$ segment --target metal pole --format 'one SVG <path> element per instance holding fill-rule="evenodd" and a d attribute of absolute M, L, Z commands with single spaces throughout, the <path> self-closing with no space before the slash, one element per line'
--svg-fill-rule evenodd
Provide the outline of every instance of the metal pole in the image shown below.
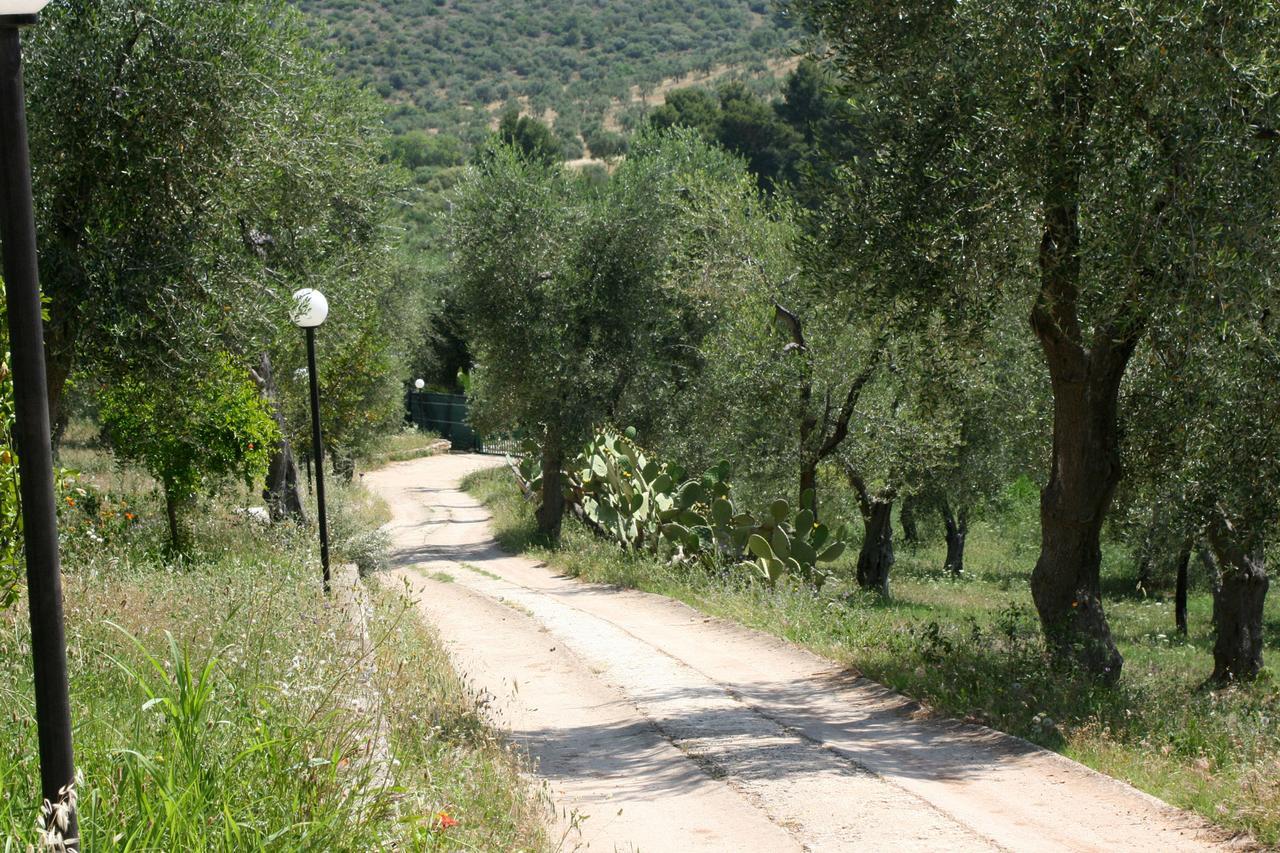
<path fill-rule="evenodd" d="M 19 458 L 24 541 L 30 614 L 36 712 L 43 798 L 51 804 L 69 806 L 68 795 L 74 782 L 74 764 L 48 402 L 30 167 L 18 27 L 34 22 L 34 16 L 0 17 L 0 225 L 16 412 L 15 441 Z M 68 808 L 63 837 L 69 849 L 79 849 L 75 809 Z"/>
<path fill-rule="evenodd" d="M 319 402 L 319 395 L 315 349 L 315 327 L 307 327 L 306 331 L 310 385 L 314 470 L 321 549 L 324 589 L 327 594 L 330 590 L 330 575 L 329 544 L 327 528 L 323 467 L 323 452 Z"/>

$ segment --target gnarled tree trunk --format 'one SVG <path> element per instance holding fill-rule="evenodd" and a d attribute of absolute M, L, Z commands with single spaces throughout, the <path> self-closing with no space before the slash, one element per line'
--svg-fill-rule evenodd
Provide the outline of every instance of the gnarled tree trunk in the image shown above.
<path fill-rule="evenodd" d="M 65 403 L 65 393 L 69 377 L 74 366 L 74 329 L 68 329 L 68 323 L 60 323 L 52 317 L 50 322 L 45 324 L 45 339 L 48 406 L 52 430 L 51 437 L 53 452 L 57 453 L 64 435 L 68 419 Z"/>
<path fill-rule="evenodd" d="M 559 538 L 565 507 L 563 473 L 564 453 L 559 436 L 549 433 L 545 438 L 542 448 L 542 475 L 541 502 L 536 511 L 536 519 L 539 533 L 551 541 L 555 541 Z"/>
<path fill-rule="evenodd" d="M 944 522 L 946 533 L 946 543 L 947 549 L 944 569 L 957 577 L 962 576 L 964 569 L 964 553 L 968 530 L 967 508 L 963 507 L 954 512 L 948 500 L 942 500 L 940 509 Z"/>
<path fill-rule="evenodd" d="M 877 590 L 886 598 L 890 596 L 889 581 L 890 570 L 895 560 L 893 548 L 892 508 L 895 495 L 892 489 L 887 489 L 874 497 L 870 494 L 861 476 L 850 466 L 845 466 L 850 485 L 856 493 L 864 522 L 864 538 L 857 563 L 856 578 L 860 588 Z"/>
<path fill-rule="evenodd" d="M 181 517 L 184 501 L 180 500 L 176 495 L 174 487 L 166 484 L 162 488 L 165 502 L 166 514 L 170 534 L 169 549 L 170 554 L 180 554 L 185 552 L 187 547 L 187 540 L 186 531 Z"/>
<path fill-rule="evenodd" d="M 1047 638 L 1053 650 L 1106 682 L 1118 680 L 1123 660 L 1110 634 L 1101 599 L 1100 578 L 1101 555 L 1100 536 L 1105 517 L 1121 475 L 1116 417 L 1116 399 L 1124 362 L 1113 361 L 1096 364 L 1086 355 L 1080 370 L 1054 370 L 1055 421 L 1051 476 L 1041 495 L 1042 548 L 1032 575 L 1032 594 Z"/>
<path fill-rule="evenodd" d="M 889 581 L 890 570 L 895 560 L 892 538 L 892 500 L 872 499 L 870 506 L 870 511 L 864 518 L 865 534 L 857 565 L 857 582 L 863 589 L 875 589 L 886 598 L 890 596 Z"/>
<path fill-rule="evenodd" d="M 903 500 L 899 514 L 899 522 L 902 529 L 903 541 L 907 546 L 913 547 L 919 544 L 920 537 L 915 510 L 916 506 L 919 501 L 918 497 L 912 496 Z"/>
<path fill-rule="evenodd" d="M 273 522 L 291 519 L 299 523 L 306 523 L 306 516 L 299 485 L 299 471 L 287 434 L 287 429 L 280 403 L 269 354 L 263 352 L 258 367 L 252 374 L 261 394 L 268 402 L 280 436 L 270 455 L 263 497 Z"/>
<path fill-rule="evenodd" d="M 1187 606 L 1188 586 L 1188 573 L 1193 543 L 1188 539 L 1183 545 L 1178 555 L 1175 591 L 1175 630 L 1184 637 L 1188 634 Z"/>
<path fill-rule="evenodd" d="M 1211 590 L 1213 603 L 1212 607 L 1211 624 L 1216 627 L 1218 623 L 1218 603 L 1222 585 L 1221 572 L 1211 547 L 1206 540 L 1201 542 L 1198 548 L 1199 559 L 1208 577 Z"/>
<path fill-rule="evenodd" d="M 806 457 L 801 463 L 799 482 L 799 492 L 798 497 L 802 503 L 805 492 L 812 491 L 814 496 L 811 508 L 816 518 L 818 513 L 817 490 L 817 468 L 818 460 Z M 798 502 L 797 507 L 803 504 Z"/>
<path fill-rule="evenodd" d="M 1263 667 L 1263 612 L 1269 584 L 1261 543 L 1252 542 L 1222 519 L 1210 528 L 1209 539 L 1221 571 L 1221 586 L 1215 598 L 1215 612 L 1217 635 L 1214 647 L 1214 670 L 1209 681 L 1218 685 L 1239 681 L 1253 681 Z"/>
<path fill-rule="evenodd" d="M 817 468 L 821 461 L 831 456 L 839 447 L 848 435 L 849 424 L 862 390 L 876 372 L 883 348 L 877 346 L 863 369 L 851 382 L 844 401 L 838 411 L 834 411 L 829 391 L 824 399 L 822 417 L 818 417 L 813 405 L 812 367 L 800 317 L 776 302 L 774 325 L 786 332 L 791 339 L 783 348 L 783 354 L 797 354 L 806 359 L 803 377 L 799 385 L 796 412 L 798 428 L 798 446 L 800 458 L 798 505 L 804 505 L 806 492 L 812 491 L 813 497 L 811 508 L 816 517 L 818 513 L 817 486 Z"/>
<path fill-rule="evenodd" d="M 350 483 L 354 481 L 357 467 L 357 461 L 354 454 L 343 448 L 332 448 L 328 454 L 333 472 L 345 482 Z"/>
<path fill-rule="evenodd" d="M 1060 112 L 1065 134 L 1046 153 L 1047 169 L 1043 214 L 1044 231 L 1039 253 L 1040 289 L 1030 318 L 1049 369 L 1054 403 L 1053 444 L 1049 479 L 1041 494 L 1042 547 L 1031 579 L 1033 597 L 1049 646 L 1059 658 L 1072 661 L 1099 679 L 1113 684 L 1119 678 L 1123 660 L 1111 636 L 1103 608 L 1100 588 L 1101 530 L 1121 474 L 1117 412 L 1120 383 L 1142 332 L 1141 315 L 1117 310 L 1115 322 L 1098 324 L 1087 343 L 1077 310 L 1080 292 L 1079 207 L 1080 175 L 1071 150 L 1073 140 L 1066 128 L 1081 129 L 1087 121 L 1088 106 L 1085 81 L 1077 78 L 1056 95 L 1054 106 Z"/>

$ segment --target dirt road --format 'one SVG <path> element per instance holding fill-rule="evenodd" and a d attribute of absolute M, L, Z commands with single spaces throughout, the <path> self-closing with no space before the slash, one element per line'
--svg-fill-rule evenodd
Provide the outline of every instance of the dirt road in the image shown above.
<path fill-rule="evenodd" d="M 712 618 L 666 598 L 569 580 L 533 561 L 505 554 L 492 542 L 484 509 L 457 487 L 466 473 L 501 461 L 490 457 L 446 455 L 396 465 L 365 475 L 365 483 L 388 500 L 395 517 L 389 527 L 397 550 L 393 569 L 379 577 L 383 583 L 408 586 L 425 620 L 439 629 L 457 668 L 488 696 L 491 717 L 528 750 L 551 789 L 566 850 L 670 851 L 1186 851 L 1215 849 L 1215 835 L 1195 818 L 1069 760 L 990 730 L 946 721 L 911 719 L 911 703 L 878 685 L 850 676 L 834 664 L 769 636 Z"/>

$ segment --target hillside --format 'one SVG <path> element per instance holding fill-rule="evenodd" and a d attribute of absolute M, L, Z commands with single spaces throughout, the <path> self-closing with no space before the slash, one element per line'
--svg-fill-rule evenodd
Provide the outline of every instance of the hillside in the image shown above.
<path fill-rule="evenodd" d="M 472 142 L 486 132 L 504 105 L 513 103 L 553 124 L 560 139 L 569 140 L 594 127 L 632 124 L 654 92 L 693 73 L 705 77 L 726 65 L 749 77 L 769 79 L 774 74 L 770 62 L 788 54 L 790 20 L 765 0 L 651 0 L 640 4 L 621 0 L 595 0 L 591 3 L 549 0 L 295 0 L 301 8 L 327 23 L 338 66 L 345 74 L 373 83 L 395 108 L 391 121 L 397 130 L 448 129 Z"/>

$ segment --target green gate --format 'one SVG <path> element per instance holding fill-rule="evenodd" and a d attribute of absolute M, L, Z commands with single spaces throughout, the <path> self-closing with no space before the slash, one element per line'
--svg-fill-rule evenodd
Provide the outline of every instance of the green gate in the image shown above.
<path fill-rule="evenodd" d="M 515 452 L 519 442 L 515 439 L 507 437 L 481 438 L 468 423 L 468 403 L 464 395 L 409 391 L 406 402 L 410 421 L 419 428 L 437 433 L 451 442 L 451 450 L 500 454 Z"/>

